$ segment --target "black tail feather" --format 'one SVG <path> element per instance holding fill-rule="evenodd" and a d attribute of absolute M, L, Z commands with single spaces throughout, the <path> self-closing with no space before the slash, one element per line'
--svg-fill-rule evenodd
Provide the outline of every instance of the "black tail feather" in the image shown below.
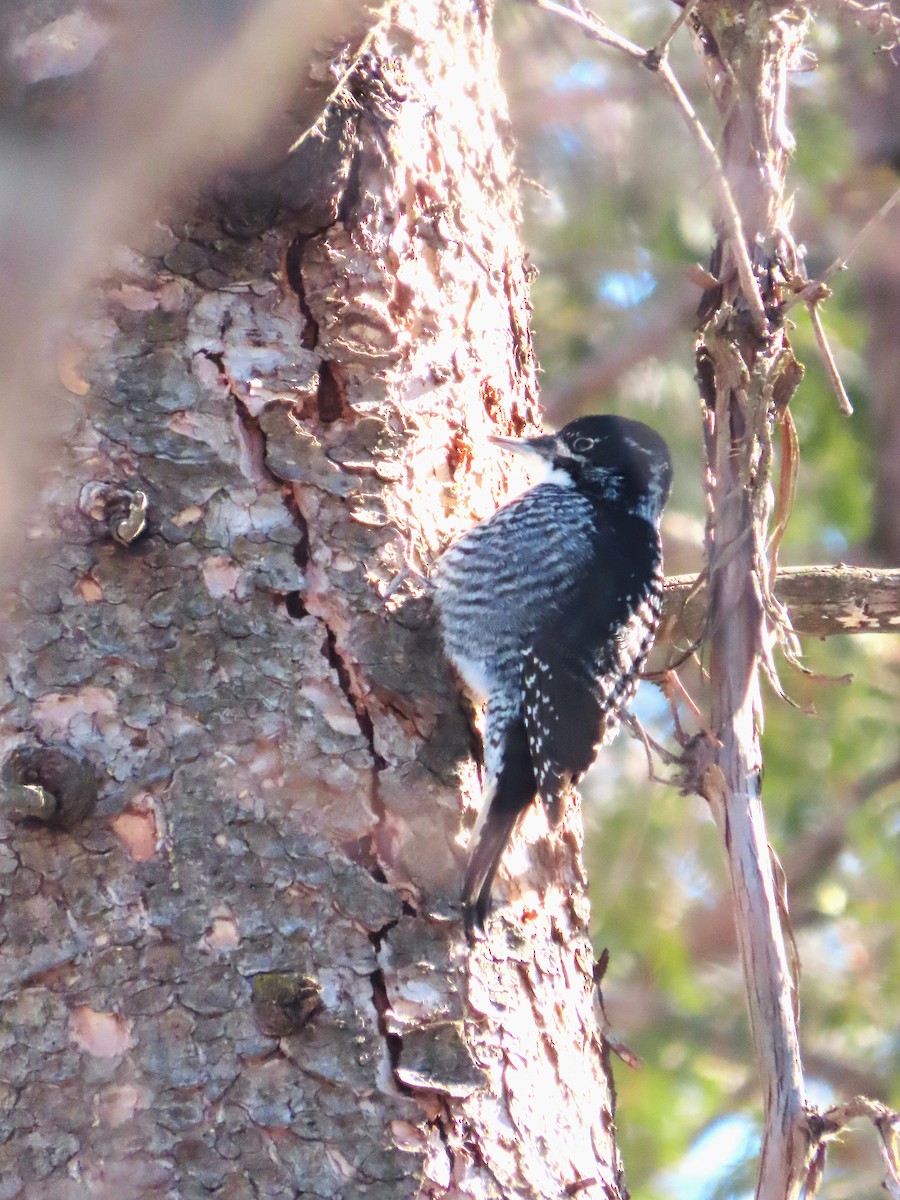
<path fill-rule="evenodd" d="M 509 725 L 504 742 L 501 770 L 482 825 L 472 850 L 464 879 L 463 896 L 466 932 L 469 937 L 484 937 L 484 924 L 489 911 L 492 886 L 508 842 L 520 818 L 534 798 L 536 782 L 524 724 L 520 718 Z"/>
<path fill-rule="evenodd" d="M 492 806 L 473 851 L 465 874 L 463 894 L 465 928 L 468 936 L 477 938 L 484 937 L 484 925 L 489 911 L 492 886 L 503 855 L 520 814 L 513 812 L 497 813 Z"/>

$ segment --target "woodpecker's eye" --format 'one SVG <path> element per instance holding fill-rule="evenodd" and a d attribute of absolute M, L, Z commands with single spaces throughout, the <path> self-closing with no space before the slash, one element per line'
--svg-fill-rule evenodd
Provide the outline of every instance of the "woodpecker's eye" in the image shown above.
<path fill-rule="evenodd" d="M 591 450 L 595 444 L 595 439 L 587 437 L 581 436 L 575 439 L 572 444 L 573 450 L 577 453 L 585 453 Z"/>

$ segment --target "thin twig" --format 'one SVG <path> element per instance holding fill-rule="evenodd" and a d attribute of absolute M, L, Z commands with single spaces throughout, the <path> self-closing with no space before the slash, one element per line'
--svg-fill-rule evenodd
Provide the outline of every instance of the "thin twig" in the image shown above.
<path fill-rule="evenodd" d="M 866 222 L 858 231 L 845 251 L 813 279 L 804 284 L 796 293 L 785 298 L 781 306 L 781 312 L 785 313 L 797 303 L 801 301 L 808 304 L 826 298 L 828 281 L 836 274 L 846 268 L 850 259 L 877 225 L 882 222 L 900 200 L 900 187 L 898 187 L 887 200 Z"/>
<path fill-rule="evenodd" d="M 827 375 L 841 412 L 848 416 L 853 415 L 853 409 L 842 380 L 819 314 L 818 303 L 830 295 L 828 281 L 837 273 L 845 269 L 850 259 L 877 225 L 883 221 L 900 200 L 899 186 L 858 231 L 845 251 L 817 276 L 803 285 L 792 295 L 787 296 L 780 307 L 783 315 L 799 302 L 804 302 L 808 310 L 816 340 L 825 365 Z"/>
<path fill-rule="evenodd" d="M 900 1199 L 900 1161 L 897 1144 L 900 1115 L 879 1102 L 863 1096 L 858 1096 L 843 1104 L 837 1105 L 821 1113 L 819 1121 L 826 1126 L 819 1135 L 823 1142 L 847 1126 L 853 1119 L 866 1118 L 871 1122 L 879 1136 L 881 1150 L 886 1172 L 883 1187 L 894 1200 Z"/>
<path fill-rule="evenodd" d="M 768 324 L 763 302 L 748 253 L 740 213 L 717 150 L 666 60 L 657 58 L 654 51 L 647 51 L 611 29 L 589 10 L 576 11 L 552 0 L 525 0 L 530 4 L 575 25 L 588 37 L 625 54 L 652 71 L 664 84 L 707 160 L 714 175 L 723 209 L 724 222 L 733 248 L 738 274 L 755 332 L 762 336 L 767 329 Z"/>
<path fill-rule="evenodd" d="M 663 690 L 671 705 L 673 698 L 671 692 L 672 684 L 687 705 L 701 731 L 711 743 L 717 747 L 721 746 L 720 740 L 710 727 L 703 714 L 682 682 L 676 670 L 666 671 L 666 685 Z"/>
<path fill-rule="evenodd" d="M 590 38 L 615 49 L 620 50 L 639 62 L 644 60 L 646 52 L 642 47 L 610 29 L 596 14 L 583 8 L 579 3 L 577 11 L 553 0 L 524 0 L 531 5 L 576 25 Z"/>
<path fill-rule="evenodd" d="M 832 353 L 819 313 L 817 302 L 809 301 L 807 305 L 815 336 L 826 370 L 827 375 L 841 412 L 848 416 L 853 416 L 853 408 L 845 389 L 835 360 Z"/>
<path fill-rule="evenodd" d="M 799 441 L 790 410 L 787 406 L 780 416 L 778 423 L 782 433 L 782 445 L 778 491 L 773 530 L 768 539 L 769 561 L 768 586 L 770 590 L 774 589 L 780 546 L 793 510 L 799 469 Z"/>
<path fill-rule="evenodd" d="M 785 406 L 778 419 L 779 426 L 782 432 L 782 445 L 776 507 L 774 517 L 774 529 L 761 556 L 760 584 L 765 608 L 775 638 L 789 664 L 804 674 L 809 673 L 801 661 L 802 651 L 787 608 L 775 595 L 775 583 L 780 545 L 791 516 L 796 490 L 799 465 L 799 441 L 789 407 Z M 771 649 L 767 644 L 763 658 L 767 676 L 780 696 L 793 705 L 781 686 Z"/>
<path fill-rule="evenodd" d="M 664 60 L 656 72 L 672 94 L 678 108 L 707 158 L 714 173 L 724 211 L 725 224 L 730 238 L 743 293 L 750 310 L 755 332 L 761 335 L 767 330 L 768 323 L 763 302 L 747 249 L 740 213 L 717 150 L 668 64 Z"/>
<path fill-rule="evenodd" d="M 888 214 L 900 200 L 900 187 L 898 187 L 879 209 L 873 214 L 862 228 L 856 234 L 847 250 L 834 261 L 819 277 L 820 281 L 825 282 L 839 271 L 845 269 L 850 259 L 870 233 Z"/>
<path fill-rule="evenodd" d="M 676 787 L 680 786 L 671 780 L 659 776 L 654 769 L 653 755 L 655 751 L 667 766 L 676 766 L 680 764 L 681 760 L 679 756 L 672 753 L 660 743 L 648 735 L 641 722 L 634 714 L 627 712 L 622 712 L 622 722 L 634 738 L 642 743 L 647 760 L 648 770 L 648 780 L 668 786 Z"/>
<path fill-rule="evenodd" d="M 684 22 L 696 6 L 699 0 L 686 0 L 664 37 L 649 52 L 661 61 L 665 57 L 670 43 Z"/>

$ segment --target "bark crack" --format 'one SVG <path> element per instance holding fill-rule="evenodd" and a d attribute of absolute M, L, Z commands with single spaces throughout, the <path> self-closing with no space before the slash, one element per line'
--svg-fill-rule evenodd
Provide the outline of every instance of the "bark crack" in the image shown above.
<path fill-rule="evenodd" d="M 258 420 L 249 410 L 246 404 L 235 388 L 226 366 L 223 352 L 203 348 L 198 354 L 214 365 L 233 403 L 238 423 L 238 429 L 243 441 L 248 463 L 257 479 L 274 483 L 278 488 L 283 490 L 283 483 L 266 464 L 266 438 Z"/>
<path fill-rule="evenodd" d="M 405 1094 L 411 1094 L 411 1089 L 401 1081 L 398 1074 L 402 1045 L 402 1037 L 389 1025 L 392 1012 L 387 989 L 385 973 L 379 962 L 381 949 L 389 932 L 398 922 L 392 921 L 369 935 L 374 951 L 376 965 L 370 976 L 373 1004 L 375 1011 L 377 1028 L 385 1044 L 391 1073 L 397 1088 Z"/>
<path fill-rule="evenodd" d="M 303 262 L 308 242 L 326 235 L 331 226 L 324 225 L 317 229 L 297 235 L 288 244 L 284 257 L 284 276 L 288 285 L 297 298 L 298 307 L 303 323 L 299 338 L 300 344 L 306 350 L 314 351 L 319 343 L 320 326 L 309 302 L 303 271 Z M 355 415 L 346 403 L 344 382 L 335 363 L 324 357 L 320 362 L 316 402 L 318 417 L 323 424 L 329 424 L 344 417 L 351 418 Z"/>
<path fill-rule="evenodd" d="M 335 632 L 324 619 L 320 617 L 325 629 L 325 651 L 326 657 L 335 674 L 338 683 L 353 711 L 361 733 L 368 745 L 376 771 L 386 766 L 386 761 L 376 750 L 374 742 L 374 728 L 372 720 L 365 706 L 354 689 L 349 670 L 339 649 Z"/>
<path fill-rule="evenodd" d="M 334 363 L 324 359 L 320 362 L 319 373 L 319 380 L 316 397 L 318 416 L 323 424 L 329 424 L 345 416 L 351 417 L 355 415 L 346 403 L 344 384 Z"/>
<path fill-rule="evenodd" d="M 199 353 L 215 366 L 234 405 L 240 435 L 243 439 L 248 468 L 259 482 L 273 485 L 280 493 L 283 506 L 300 535 L 293 549 L 294 562 L 302 573 L 309 561 L 309 532 L 308 525 L 298 505 L 291 486 L 269 466 L 267 458 L 268 446 L 266 434 L 259 421 L 236 390 L 228 373 L 222 352 L 203 350 Z M 308 614 L 300 590 L 286 591 L 270 588 L 271 595 L 281 598 L 291 619 L 301 619 Z"/>
<path fill-rule="evenodd" d="M 311 238 L 326 232 L 327 226 L 322 229 L 294 237 L 285 250 L 284 268 L 286 281 L 297 297 L 298 308 L 303 320 L 303 327 L 300 334 L 300 346 L 310 351 L 316 347 L 319 335 L 319 325 L 309 305 L 302 273 L 302 263 L 306 245 Z"/>
<path fill-rule="evenodd" d="M 387 883 L 387 877 L 378 854 L 378 828 L 386 828 L 388 817 L 387 810 L 380 793 L 380 773 L 389 764 L 375 747 L 374 726 L 372 719 L 363 701 L 354 687 L 348 667 L 338 647 L 336 634 L 325 619 L 320 616 L 325 632 L 324 651 L 340 688 L 347 700 L 355 716 L 361 733 L 367 744 L 373 762 L 367 799 L 374 819 L 372 827 L 367 834 L 352 845 L 344 845 L 344 850 L 357 864 L 367 870 L 378 883 Z"/>
<path fill-rule="evenodd" d="M 429 1127 L 435 1130 L 447 1156 L 449 1167 L 449 1175 L 453 1180 L 456 1163 L 456 1152 L 450 1136 L 450 1130 L 453 1124 L 453 1116 L 449 1103 L 443 1101 L 440 1106 L 440 1112 L 435 1118 L 427 1123 Z"/>
<path fill-rule="evenodd" d="M 386 811 L 378 790 L 378 774 L 388 763 L 376 750 L 373 721 L 359 692 L 354 686 L 351 672 L 339 647 L 337 632 L 324 613 L 310 610 L 301 589 L 281 593 L 272 588 L 274 595 L 280 596 L 290 617 L 297 620 L 312 616 L 322 624 L 324 635 L 323 652 L 333 672 L 338 686 L 348 702 L 371 755 L 373 767 L 368 799 L 377 825 L 384 824 Z M 231 384 L 221 354 L 203 350 L 204 355 L 215 364 L 227 386 L 234 402 L 240 427 L 246 439 L 258 476 L 275 484 L 280 492 L 285 509 L 301 535 L 294 549 L 294 558 L 299 570 L 304 571 L 311 559 L 309 525 L 298 500 L 296 486 L 280 477 L 267 463 L 267 436 L 259 421 L 251 412 Z M 363 844 L 356 847 L 352 857 L 381 883 L 385 877 L 375 850 L 375 836 L 373 831 Z"/>
<path fill-rule="evenodd" d="M 240 430 L 250 462 L 258 476 L 266 478 L 275 483 L 283 493 L 284 485 L 266 463 L 266 438 L 258 420 L 249 410 L 246 405 L 230 385 L 230 380 L 223 374 L 229 387 L 231 396 L 234 402 Z"/>
<path fill-rule="evenodd" d="M 357 846 L 343 847 L 349 856 L 382 884 L 388 882 L 377 855 L 375 829 L 386 822 L 387 812 L 379 793 L 378 774 L 388 764 L 375 747 L 374 724 L 363 700 L 354 686 L 350 669 L 339 647 L 336 630 L 321 613 L 310 613 L 301 590 L 284 593 L 285 609 L 292 618 L 299 619 L 311 615 L 321 623 L 324 632 L 323 653 L 356 719 L 360 732 L 368 747 L 372 762 L 371 781 L 368 798 L 374 819 L 374 828 Z M 221 354 L 204 350 L 204 355 L 216 366 L 234 402 L 240 428 L 246 440 L 249 454 L 259 476 L 274 482 L 280 490 L 285 508 L 301 535 L 294 552 L 298 568 L 304 570 L 310 559 L 309 527 L 292 487 L 274 473 L 266 463 L 267 439 L 261 425 L 232 386 Z M 405 1095 L 413 1091 L 399 1079 L 398 1073 L 402 1043 L 401 1037 L 390 1025 L 391 1010 L 384 970 L 379 961 L 380 952 L 388 933 L 398 922 L 392 921 L 370 935 L 376 963 L 370 977 L 377 1029 L 384 1042 L 391 1074 L 397 1088 Z M 343 386 L 326 361 L 320 366 L 319 411 L 323 422 L 340 416 L 344 406 Z M 296 238 L 287 251 L 286 272 L 291 286 L 297 294 L 301 310 L 314 334 L 311 345 L 315 345 L 318 328 L 306 302 L 300 266 L 303 239 Z"/>

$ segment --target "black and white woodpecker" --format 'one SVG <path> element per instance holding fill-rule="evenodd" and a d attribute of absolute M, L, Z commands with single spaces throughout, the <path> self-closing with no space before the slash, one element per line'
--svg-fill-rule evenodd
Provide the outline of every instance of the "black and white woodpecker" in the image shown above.
<path fill-rule="evenodd" d="M 660 616 L 663 585 L 660 517 L 670 491 L 672 468 L 667 444 L 659 434 L 641 422 L 612 415 L 579 418 L 555 434 L 524 439 L 489 438 L 496 446 L 538 455 L 548 466 L 547 477 L 462 535 L 440 557 L 434 571 L 438 617 L 446 653 L 476 702 L 486 701 L 484 799 L 472 839 L 463 892 L 467 931 L 481 933 L 489 909 L 491 888 L 505 848 L 519 820 L 537 796 L 545 805 L 552 824 L 559 821 L 565 795 L 593 763 L 599 746 L 613 738 L 650 651 Z"/>

